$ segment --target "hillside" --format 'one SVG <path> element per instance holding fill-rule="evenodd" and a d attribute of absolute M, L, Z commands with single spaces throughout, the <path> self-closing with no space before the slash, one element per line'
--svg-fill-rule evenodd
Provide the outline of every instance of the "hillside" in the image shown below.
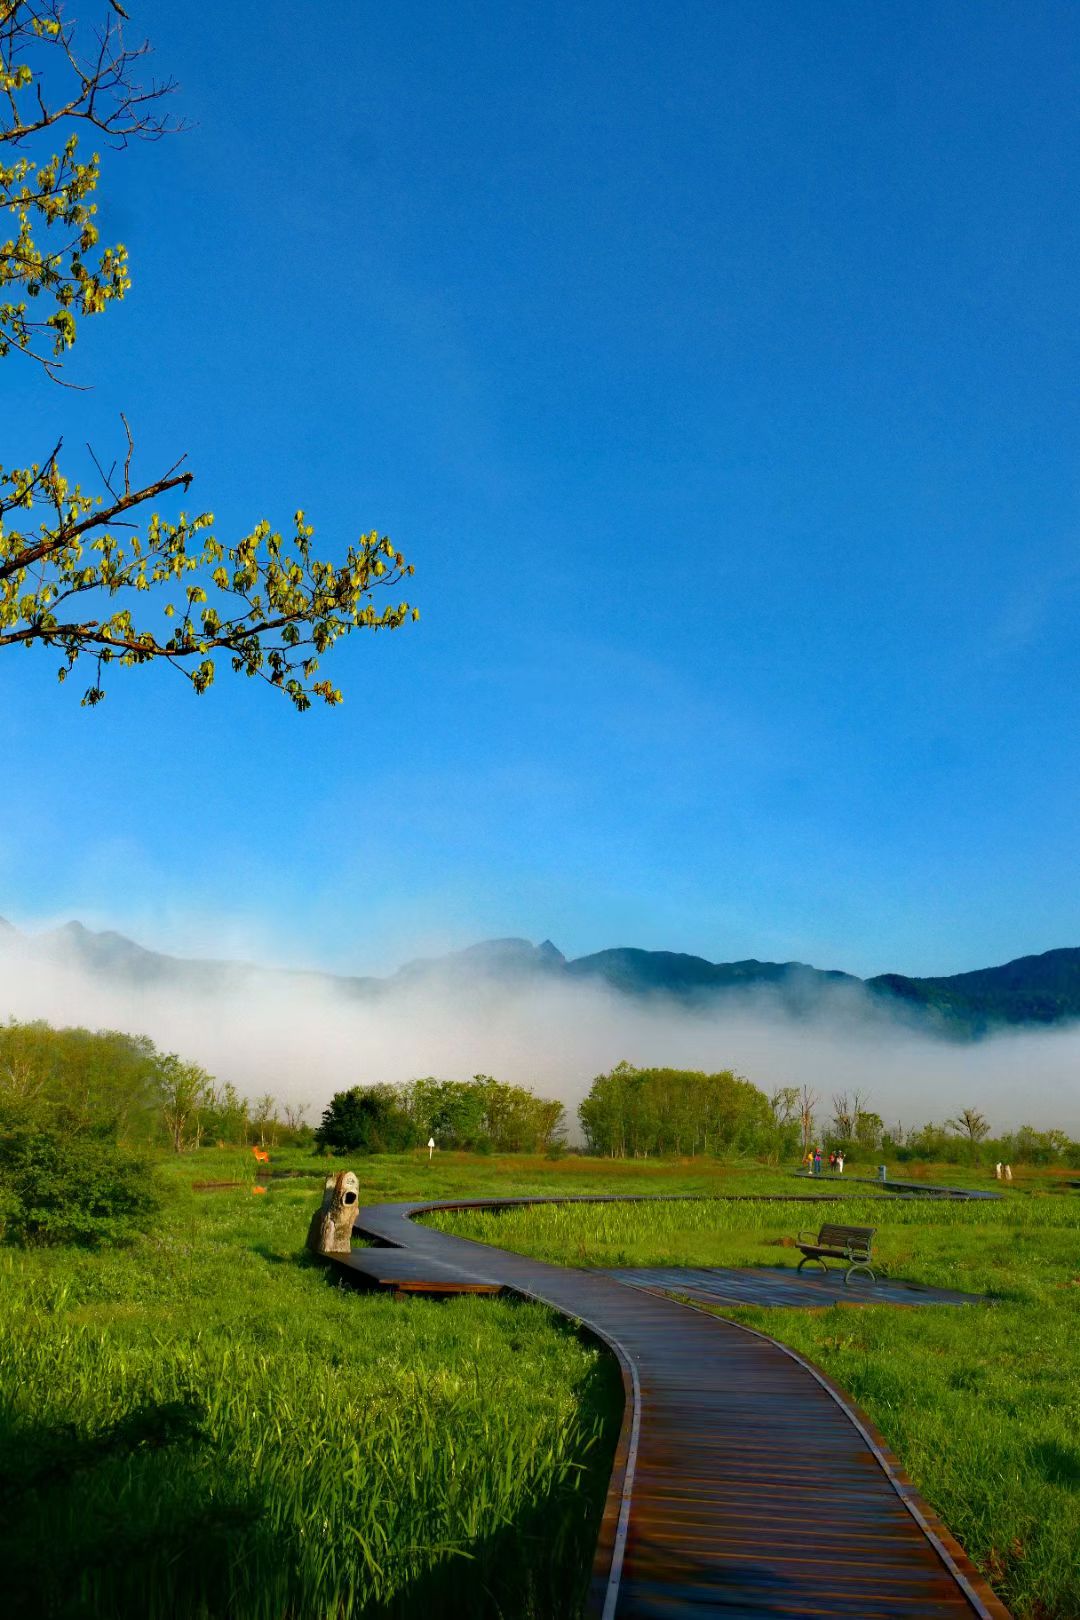
<path fill-rule="evenodd" d="M 1080 1017 L 1080 948 L 1062 948 L 951 976 L 915 977 L 889 973 L 866 979 L 797 962 L 775 963 L 753 959 L 716 963 L 691 954 L 620 947 L 569 960 L 547 939 L 539 947 L 524 939 L 490 940 L 449 955 L 409 962 L 387 977 L 360 977 L 268 968 L 252 963 L 175 957 L 146 949 L 116 932 L 93 932 L 77 922 L 38 935 L 24 935 L 0 918 L 0 951 L 131 988 L 168 988 L 224 991 L 291 980 L 320 985 L 336 993 L 365 999 L 428 989 L 465 997 L 502 988 L 515 991 L 550 982 L 600 986 L 621 997 L 673 999 L 695 1009 L 750 996 L 763 997 L 775 1013 L 802 1018 L 829 1009 L 859 1010 L 850 993 L 870 995 L 879 1012 L 893 1011 L 927 1029 L 954 1038 L 974 1038 L 1002 1026 L 1062 1024 Z"/>
<path fill-rule="evenodd" d="M 865 981 L 872 992 L 934 1013 L 948 1023 L 964 1026 L 973 1036 L 1003 1024 L 1056 1024 L 1080 1017 L 1080 948 L 1059 948 L 1037 955 L 1021 957 L 1002 965 L 943 977 L 910 978 L 890 973 Z"/>

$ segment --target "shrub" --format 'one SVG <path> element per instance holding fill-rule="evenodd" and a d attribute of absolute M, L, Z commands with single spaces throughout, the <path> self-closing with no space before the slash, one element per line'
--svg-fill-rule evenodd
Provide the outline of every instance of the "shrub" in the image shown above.
<path fill-rule="evenodd" d="M 0 1238 L 14 1243 L 69 1243 L 87 1246 L 128 1241 L 141 1230 L 160 1205 L 148 1162 L 117 1143 L 115 1125 L 109 1122 L 81 1123 L 62 1109 L 31 1106 L 6 1099 L 0 1102 Z"/>

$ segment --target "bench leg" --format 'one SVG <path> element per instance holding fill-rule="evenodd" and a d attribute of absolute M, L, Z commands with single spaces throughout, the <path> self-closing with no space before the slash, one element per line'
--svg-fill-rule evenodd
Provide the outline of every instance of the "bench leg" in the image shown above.
<path fill-rule="evenodd" d="M 868 1262 L 856 1262 L 849 1267 L 845 1275 L 845 1285 L 849 1284 L 854 1273 L 860 1271 L 867 1273 L 870 1280 L 876 1282 L 876 1276 L 871 1266 Z"/>
<path fill-rule="evenodd" d="M 801 1272 L 806 1264 L 811 1263 L 815 1263 L 820 1265 L 823 1271 L 827 1272 L 828 1268 L 823 1258 L 819 1256 L 804 1256 L 797 1267 L 797 1272 Z"/>

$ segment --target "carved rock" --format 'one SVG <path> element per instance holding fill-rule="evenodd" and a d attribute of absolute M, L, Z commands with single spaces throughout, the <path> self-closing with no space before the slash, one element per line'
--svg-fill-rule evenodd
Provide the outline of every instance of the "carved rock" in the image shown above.
<path fill-rule="evenodd" d="M 358 1179 L 352 1171 L 343 1171 L 327 1177 L 321 1207 L 313 1214 L 306 1244 L 314 1254 L 348 1254 L 351 1249 L 351 1236 L 358 1210 Z"/>

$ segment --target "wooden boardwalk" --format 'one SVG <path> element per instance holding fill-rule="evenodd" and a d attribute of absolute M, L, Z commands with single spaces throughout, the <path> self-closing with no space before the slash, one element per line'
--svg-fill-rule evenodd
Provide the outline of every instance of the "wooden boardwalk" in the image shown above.
<path fill-rule="evenodd" d="M 595 1333 L 618 1357 L 627 1398 L 594 1564 L 589 1612 L 603 1620 L 678 1620 L 842 1616 L 852 1619 L 1008 1620 L 1008 1613 L 928 1506 L 922 1502 L 876 1433 L 845 1395 L 795 1353 L 750 1330 L 603 1273 L 554 1266 L 416 1224 L 411 1217 L 429 1210 L 586 1200 L 478 1200 L 373 1205 L 360 1210 L 356 1232 L 397 1255 L 409 1287 L 441 1292 L 503 1288 L 553 1307 Z M 331 1261 L 346 1279 L 370 1285 L 391 1257 L 373 1248 Z"/>
<path fill-rule="evenodd" d="M 887 1304 L 899 1306 L 960 1305 L 978 1306 L 986 1303 L 984 1296 L 878 1277 L 873 1283 L 860 1275 L 847 1285 L 842 1269 L 798 1273 L 795 1267 L 745 1268 L 650 1267 L 609 1269 L 604 1273 L 628 1284 L 685 1295 L 712 1305 L 823 1309 L 834 1305 Z"/>
<path fill-rule="evenodd" d="M 946 1199 L 966 1201 L 999 1200 L 1004 1196 L 1000 1191 L 987 1188 L 958 1188 L 946 1185 L 891 1178 L 865 1177 L 826 1171 L 813 1175 L 804 1170 L 792 1173 L 801 1181 L 833 1188 L 843 1185 L 871 1186 L 898 1196 Z"/>

